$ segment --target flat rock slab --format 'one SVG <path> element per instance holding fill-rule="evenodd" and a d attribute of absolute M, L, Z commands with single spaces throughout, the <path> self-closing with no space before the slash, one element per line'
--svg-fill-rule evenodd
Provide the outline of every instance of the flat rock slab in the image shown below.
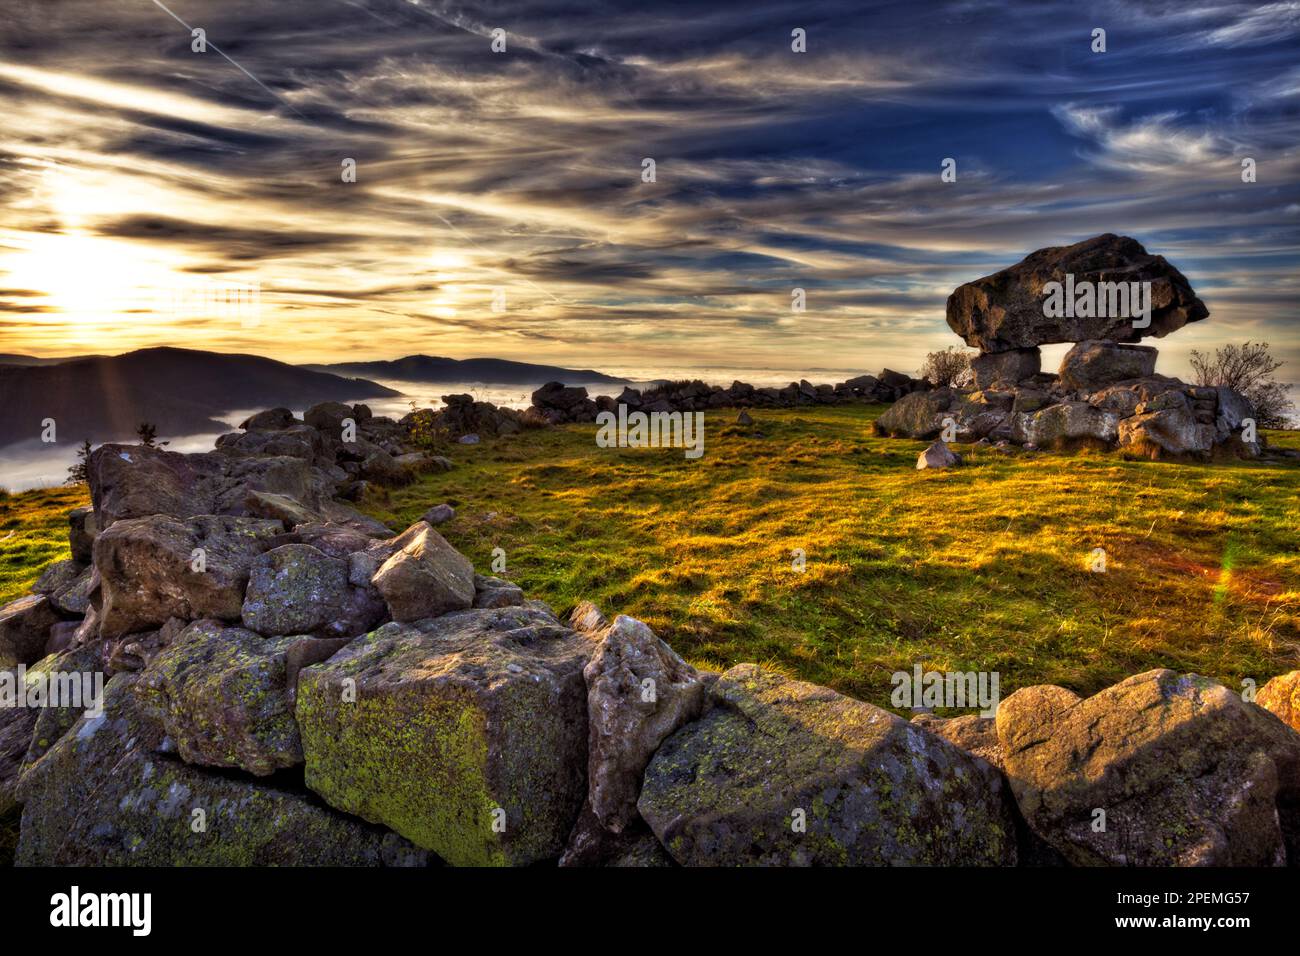
<path fill-rule="evenodd" d="M 1014 865 L 1017 853 L 1013 818 L 1001 776 L 990 765 L 967 754 L 941 738 L 878 707 L 747 664 L 727 670 L 712 688 L 715 709 L 666 740 L 648 766 L 638 806 L 641 814 L 676 861 L 684 865 Z"/>
<path fill-rule="evenodd" d="M 593 650 L 593 640 L 559 624 L 551 614 L 526 606 L 456 612 L 411 624 L 392 623 L 352 642 L 327 663 L 303 669 L 299 679 L 297 713 L 306 760 L 306 784 L 337 809 L 383 824 L 455 865 L 523 865 L 559 856 L 586 796 L 587 702 L 582 670 Z"/>
<path fill-rule="evenodd" d="M 947 301 L 947 324 L 971 346 L 986 352 L 1002 352 L 1054 343 L 1102 339 L 1129 342 L 1149 335 L 1160 337 L 1208 316 L 1208 310 L 1194 293 L 1186 278 L 1162 257 L 1148 254 L 1137 240 L 1106 233 L 1072 245 L 1039 249 L 1012 267 L 957 287 Z M 1151 311 L 1149 327 L 1135 329 L 1132 317 L 1115 316 L 1050 318 L 1044 315 L 1045 285 L 1050 282 L 1065 282 L 1067 273 L 1073 275 L 1075 283 L 1125 283 L 1149 281 L 1151 285 Z"/>

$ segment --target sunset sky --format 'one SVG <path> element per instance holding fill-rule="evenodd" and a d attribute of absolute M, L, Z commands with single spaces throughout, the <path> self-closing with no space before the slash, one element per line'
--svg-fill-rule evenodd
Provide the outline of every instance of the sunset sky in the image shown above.
<path fill-rule="evenodd" d="M 1015 262 L 1030 250 L 1108 232 L 1130 234 L 1180 267 L 1209 306 L 1212 318 L 1160 342 L 1163 372 L 1184 372 L 1186 351 L 1250 338 L 1271 340 L 1291 380 L 1300 379 L 1300 2 L 1241 4 L 1212 0 L 1100 3 L 569 3 L 447 4 L 421 0 L 0 0 L 0 164 L 0 351 L 56 356 L 165 344 L 262 354 L 293 362 L 388 358 L 419 352 L 457 357 L 491 356 L 592 367 L 715 365 L 916 370 L 926 351 L 960 342 L 944 324 L 944 300 L 956 285 Z M 201 294 L 258 285 L 257 318 L 203 307 Z M 790 288 L 807 289 L 807 312 L 791 313 Z M 940 182 L 943 158 L 957 159 L 957 183 Z M 192 52 L 190 27 L 206 30 L 207 53 Z M 807 53 L 791 52 L 791 29 L 807 30 Z M 1242 158 L 1257 161 L 1258 183 L 1241 182 Z M 1090 51 L 1093 28 L 1107 30 L 1107 53 Z M 655 159 L 657 183 L 640 181 L 645 157 Z M 491 51 L 493 29 L 506 30 L 506 53 Z M 344 159 L 357 160 L 357 182 L 342 182 Z M 492 311 L 495 288 L 505 289 L 506 311 Z"/>

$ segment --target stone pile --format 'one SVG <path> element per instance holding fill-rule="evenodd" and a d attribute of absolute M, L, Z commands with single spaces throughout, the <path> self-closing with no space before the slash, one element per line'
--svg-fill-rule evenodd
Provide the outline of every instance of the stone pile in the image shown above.
<path fill-rule="evenodd" d="M 567 386 L 558 382 L 547 383 L 532 394 L 532 405 L 527 412 L 531 420 L 541 420 L 551 424 L 574 422 L 594 422 L 599 411 L 616 411 L 618 404 L 627 405 L 630 411 L 671 412 L 701 411 L 724 407 L 748 408 L 752 407 L 783 408 L 863 402 L 887 403 L 932 387 L 928 381 L 885 368 L 879 376 L 862 375 L 834 385 L 826 384 L 815 385 L 805 380 L 782 387 L 757 387 L 738 381 L 727 387 L 711 386 L 701 380 L 663 384 L 642 390 L 626 387 L 619 396 L 599 396 L 592 400 L 584 387 Z"/>
<path fill-rule="evenodd" d="M 1148 335 L 1161 337 L 1209 315 L 1183 275 L 1162 257 L 1150 255 L 1134 239 L 1107 234 L 1068 246 L 1038 250 L 1013 267 L 958 287 L 947 300 L 948 326 L 981 353 L 971 361 L 972 379 L 965 387 L 939 389 L 903 398 L 877 420 L 876 431 L 889 436 L 929 439 L 948 432 L 949 440 L 1016 444 L 1030 448 L 1098 447 L 1119 449 L 1141 457 L 1203 459 L 1223 453 L 1252 459 L 1262 453 L 1262 442 L 1243 432 L 1243 422 L 1254 414 L 1243 395 L 1227 387 L 1197 387 L 1155 372 L 1157 349 L 1133 343 Z M 1090 288 L 1098 290 L 1090 308 L 1075 310 L 1072 300 L 1065 316 L 1045 308 L 1048 283 L 1061 283 L 1066 290 Z M 1130 283 L 1150 283 L 1149 322 L 1112 306 L 1132 290 Z M 1074 342 L 1056 374 L 1042 373 L 1040 345 Z"/>
<path fill-rule="evenodd" d="M 424 519 L 396 535 L 329 494 L 375 451 L 329 451 L 340 409 L 316 409 L 309 424 L 262 412 L 217 452 L 187 455 L 127 445 L 104 445 L 89 460 L 93 507 L 70 514 L 71 559 L 47 569 L 33 593 L 0 609 L 0 682 L 36 684 L 89 672 L 108 678 L 102 700 L 0 708 L 0 816 L 21 806 L 18 864 L 61 865 L 560 865 L 1269 865 L 1300 861 L 1300 671 L 1272 680 L 1252 703 L 1201 677 L 1151 670 L 1084 700 L 1061 687 L 1026 687 L 1005 700 L 994 718 L 904 719 L 870 704 L 745 663 L 717 675 L 691 667 L 641 621 L 580 604 L 565 620 L 505 579 L 483 576 Z M 376 448 L 394 429 L 384 424 L 367 432 Z M 1108 813 L 1103 832 L 1093 826 L 1098 806 Z"/>

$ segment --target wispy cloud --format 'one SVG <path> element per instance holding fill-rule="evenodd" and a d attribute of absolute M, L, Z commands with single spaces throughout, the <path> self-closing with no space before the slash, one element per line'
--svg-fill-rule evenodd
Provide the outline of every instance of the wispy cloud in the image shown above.
<path fill-rule="evenodd" d="M 0 194 L 0 300 L 7 351 L 105 351 L 163 343 L 255 351 L 299 361 L 430 351 L 616 365 L 683 362 L 873 366 L 955 341 L 943 322 L 943 300 L 954 285 L 1007 264 L 1031 249 L 1106 231 L 1129 232 L 1175 261 L 1204 292 L 1215 316 L 1196 335 L 1273 337 L 1300 353 L 1285 297 L 1297 294 L 1299 155 L 1294 142 L 1296 3 L 1101 3 L 1085 16 L 1064 0 L 1015 10 L 991 3 L 838 2 L 725 4 L 519 3 L 504 7 L 408 0 L 165 0 L 175 19 L 150 0 L 10 0 L 0 48 L 0 90 L 6 101 L 0 156 L 8 188 Z M 259 283 L 263 316 L 257 328 L 148 311 L 158 288 L 187 282 Z M 205 29 L 212 53 L 195 53 L 183 24 Z M 809 312 L 790 313 L 790 287 L 807 289 Z M 1090 53 L 1092 27 L 1108 29 L 1109 53 Z M 1241 157 L 1257 159 L 1259 182 L 1240 182 Z M 957 159 L 958 182 L 939 181 L 940 160 Z M 808 53 L 790 50 L 792 28 L 807 30 Z M 505 29 L 507 52 L 492 53 L 490 36 Z M 656 182 L 642 182 L 643 159 L 656 160 Z M 343 160 L 356 160 L 356 183 L 342 182 Z M 491 310 L 496 289 L 506 290 L 507 311 Z"/>

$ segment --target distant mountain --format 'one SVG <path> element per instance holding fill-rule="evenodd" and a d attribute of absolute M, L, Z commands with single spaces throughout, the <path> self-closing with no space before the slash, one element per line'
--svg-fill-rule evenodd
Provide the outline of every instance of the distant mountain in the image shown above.
<path fill-rule="evenodd" d="M 147 421 L 156 425 L 159 438 L 229 430 L 217 417 L 231 411 L 281 405 L 301 407 L 328 400 L 353 401 L 401 394 L 373 382 L 314 371 L 261 357 L 171 348 L 151 348 L 108 357 L 91 357 L 50 364 L 23 366 L 0 363 L 0 446 L 40 437 L 42 420 L 55 419 L 59 441 L 73 444 L 89 438 L 93 443 L 134 438 L 139 423 Z"/>
<path fill-rule="evenodd" d="M 10 353 L 0 353 L 0 365 L 30 366 L 59 364 L 84 358 L 102 358 L 103 356 L 96 355 L 82 356 L 73 356 L 57 358 L 41 358 L 22 354 Z"/>
<path fill-rule="evenodd" d="M 628 381 L 592 370 L 579 370 L 490 358 L 478 358 L 462 360 L 436 356 L 414 355 L 394 360 L 303 366 L 308 368 L 327 372 L 423 383 L 453 383 L 470 382 L 488 385 L 540 385 L 550 381 L 614 384 L 622 384 Z"/>

